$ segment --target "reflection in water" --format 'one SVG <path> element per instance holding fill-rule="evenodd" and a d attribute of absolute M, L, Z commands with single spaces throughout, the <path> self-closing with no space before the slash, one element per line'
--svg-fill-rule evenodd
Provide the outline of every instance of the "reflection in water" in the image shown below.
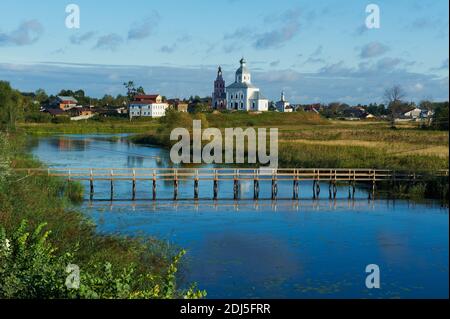
<path fill-rule="evenodd" d="M 206 289 L 210 298 L 397 298 L 448 298 L 448 248 L 449 238 L 448 209 L 432 203 L 416 204 L 401 200 L 394 201 L 382 200 L 367 201 L 367 192 L 358 188 L 355 200 L 349 200 L 347 187 L 338 188 L 338 200 L 329 200 L 325 190 L 321 200 L 312 200 L 312 187 L 310 183 L 302 183 L 300 189 L 301 200 L 265 200 L 253 201 L 252 183 L 242 183 L 242 201 L 232 201 L 232 182 L 219 183 L 219 201 L 207 200 L 151 201 L 152 186 L 150 180 L 137 184 L 138 201 L 86 201 L 81 208 L 96 224 L 99 232 L 107 234 L 116 233 L 128 236 L 153 236 L 187 250 L 182 278 L 187 282 L 197 282 L 202 289 Z M 169 162 L 167 150 L 130 144 L 119 136 L 70 136 L 43 138 L 33 147 L 33 153 L 52 167 L 92 167 L 96 168 L 167 167 Z M 373 263 L 379 265 L 381 272 L 381 290 L 365 289 L 365 266 Z M 173 181 L 160 181 L 157 186 L 158 198 L 169 199 L 173 197 Z M 110 183 L 95 183 L 95 199 L 110 198 Z M 180 182 L 179 198 L 193 198 L 193 182 Z M 131 198 L 131 182 L 115 184 L 115 189 L 127 199 Z M 292 183 L 279 183 L 279 197 L 292 197 Z M 212 183 L 200 181 L 200 195 L 212 199 Z M 270 183 L 261 183 L 261 196 L 270 197 Z"/>
<path fill-rule="evenodd" d="M 50 139 L 49 144 L 55 147 L 57 150 L 62 151 L 85 151 L 88 146 L 89 146 L 90 142 L 90 140 L 86 139 L 78 140 L 80 139 L 70 139 L 62 137 L 57 137 L 59 138 Z"/>
<path fill-rule="evenodd" d="M 136 167 L 143 167 L 144 161 L 144 157 L 140 156 L 136 156 L 128 155 L 127 158 L 127 167 L 133 168 Z"/>

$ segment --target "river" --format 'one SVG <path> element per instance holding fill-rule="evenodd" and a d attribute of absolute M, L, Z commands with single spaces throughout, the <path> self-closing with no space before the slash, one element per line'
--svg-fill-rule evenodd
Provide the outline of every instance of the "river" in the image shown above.
<path fill-rule="evenodd" d="M 448 209 L 435 202 L 417 204 L 403 200 L 368 200 L 365 190 L 357 189 L 355 200 L 347 200 L 347 188 L 339 187 L 337 200 L 328 200 L 326 188 L 321 200 L 312 200 L 311 184 L 300 184 L 300 201 L 283 200 L 275 201 L 261 200 L 256 203 L 250 200 L 233 201 L 232 184 L 220 183 L 220 201 L 205 201 L 181 200 L 175 203 L 169 200 L 173 193 L 172 183 L 158 183 L 158 196 L 167 200 L 151 201 L 151 184 L 137 183 L 137 201 L 85 201 L 79 208 L 95 222 L 99 233 L 133 236 L 153 236 L 187 250 L 181 274 L 182 282 L 197 282 L 200 289 L 207 289 L 208 298 L 449 298 L 449 271 L 448 267 L 449 223 Z M 32 154 L 51 167 L 99 168 L 104 167 L 165 167 L 168 162 L 168 151 L 157 147 L 134 145 L 121 135 L 63 135 L 37 138 L 31 145 Z M 380 270 L 380 289 L 366 288 L 366 267 L 370 264 L 377 264 Z M 109 198 L 109 184 L 98 182 L 96 186 L 95 199 Z M 180 184 L 179 198 L 193 198 L 192 184 Z M 130 198 L 132 189 L 127 181 L 114 187 Z M 253 190 L 250 184 L 242 184 L 242 198 L 251 198 Z M 212 197 L 212 186 L 200 183 L 200 194 Z M 292 194 L 292 184 L 279 186 L 279 194 Z M 261 197 L 270 194 L 270 185 L 261 183 Z"/>

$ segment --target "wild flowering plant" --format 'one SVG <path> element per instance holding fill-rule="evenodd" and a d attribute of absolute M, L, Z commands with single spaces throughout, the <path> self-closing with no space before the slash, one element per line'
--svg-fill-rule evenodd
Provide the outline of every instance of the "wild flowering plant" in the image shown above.
<path fill-rule="evenodd" d="M 24 219 L 18 228 L 8 237 L 4 228 L 0 226 L 0 298 L 46 299 L 57 298 L 112 299 L 144 299 L 201 298 L 206 296 L 206 292 L 198 290 L 194 284 L 187 290 L 178 289 L 176 283 L 176 274 L 178 265 L 185 251 L 181 251 L 173 260 L 164 275 L 142 274 L 137 274 L 135 266 L 131 264 L 126 268 L 118 269 L 108 262 L 95 264 L 91 266 L 85 265 L 80 266 L 79 284 L 75 289 L 67 286 L 67 265 L 74 265 L 74 252 L 58 255 L 55 248 L 48 240 L 51 231 L 44 231 L 45 223 L 38 225 L 33 232 L 29 232 L 28 222 Z"/>

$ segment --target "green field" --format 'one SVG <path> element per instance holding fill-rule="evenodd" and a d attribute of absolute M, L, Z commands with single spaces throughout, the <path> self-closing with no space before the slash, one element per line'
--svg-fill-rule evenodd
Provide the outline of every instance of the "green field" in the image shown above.
<path fill-rule="evenodd" d="M 348 121 L 326 120 L 316 114 L 308 113 L 271 113 L 258 114 L 238 113 L 208 113 L 196 118 L 202 119 L 202 127 L 217 127 L 222 129 L 230 127 L 279 128 L 279 162 L 282 167 L 350 168 L 375 168 L 417 170 L 424 170 L 447 169 L 449 156 L 448 145 L 449 131 L 442 131 L 424 130 L 414 123 L 405 123 L 397 125 L 397 129 L 390 129 L 389 123 L 381 121 Z M 169 136 L 171 129 L 177 127 L 188 127 L 193 118 L 187 114 L 171 116 L 172 118 L 163 120 L 144 134 L 138 135 L 134 140 L 138 143 L 150 143 L 166 145 L 170 145 Z"/>

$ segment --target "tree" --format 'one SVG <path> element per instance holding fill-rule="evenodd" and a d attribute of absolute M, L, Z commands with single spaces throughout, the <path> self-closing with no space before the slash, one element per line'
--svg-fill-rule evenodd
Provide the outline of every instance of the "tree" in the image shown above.
<path fill-rule="evenodd" d="M 129 101 L 133 100 L 136 95 L 139 94 L 145 94 L 145 92 L 142 86 L 136 88 L 134 81 L 127 81 L 129 82 L 124 82 L 123 84 L 127 90 L 127 96 Z"/>
<path fill-rule="evenodd" d="M 449 130 L 449 105 L 448 101 L 443 103 L 439 103 L 435 109 L 434 112 L 432 123 L 433 128 L 440 130 Z"/>
<path fill-rule="evenodd" d="M 105 94 L 101 100 L 101 105 L 107 107 L 116 105 L 115 104 L 115 100 L 113 96 L 106 94 Z"/>
<path fill-rule="evenodd" d="M 35 100 L 39 102 L 40 105 L 42 105 L 48 100 L 48 96 L 44 89 L 39 88 L 41 89 L 36 90 L 35 95 Z"/>
<path fill-rule="evenodd" d="M 386 103 L 388 106 L 390 117 L 391 128 L 395 128 L 395 117 L 398 113 L 404 98 L 405 98 L 405 94 L 402 88 L 398 85 L 396 85 L 392 87 L 385 90 L 384 95 L 384 99 Z"/>
<path fill-rule="evenodd" d="M 24 108 L 24 99 L 21 94 L 17 91 L 11 88 L 9 82 L 4 81 L 0 81 L 0 126 L 3 126 L 14 131 L 16 122 L 19 119 L 23 116 Z"/>

